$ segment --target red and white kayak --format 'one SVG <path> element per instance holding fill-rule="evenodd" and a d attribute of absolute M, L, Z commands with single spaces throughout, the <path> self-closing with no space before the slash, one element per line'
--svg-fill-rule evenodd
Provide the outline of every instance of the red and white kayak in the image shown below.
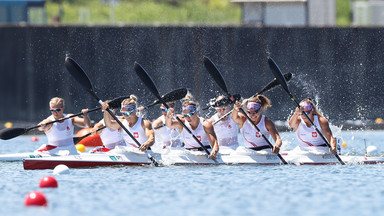
<path fill-rule="evenodd" d="M 39 169 L 53 169 L 58 165 L 63 164 L 71 168 L 87 167 L 110 166 L 122 165 L 125 166 L 150 165 L 151 163 L 145 153 L 140 151 L 136 148 L 128 147 L 121 147 L 108 152 L 94 153 L 86 153 L 79 155 L 59 156 L 55 157 L 25 158 L 23 161 L 24 169 L 28 170 Z M 180 148 L 174 149 L 166 149 L 160 153 L 153 153 L 152 155 L 162 166 L 173 165 L 216 165 L 220 164 L 225 165 L 281 165 L 282 163 L 277 155 L 262 151 L 257 152 L 244 148 L 239 148 L 235 151 L 220 154 L 216 160 L 208 159 L 204 152 L 196 151 L 188 151 Z M 327 153 L 298 153 L 293 151 L 289 151 L 281 154 L 288 163 L 292 165 L 335 165 L 340 164 L 334 155 Z M 384 157 L 350 156 L 340 156 L 343 161 L 347 164 L 355 165 L 364 164 L 373 164 L 384 163 Z"/>
<path fill-rule="evenodd" d="M 45 157 L 23 158 L 23 165 L 25 170 L 42 169 L 53 169 L 58 165 L 63 164 L 71 168 L 90 167 L 123 165 L 126 166 L 149 165 L 152 163 L 148 158 L 145 153 L 141 151 L 136 148 L 130 147 L 126 147 L 122 148 L 118 148 L 107 152 L 83 153 L 78 155 L 58 156 Z"/>

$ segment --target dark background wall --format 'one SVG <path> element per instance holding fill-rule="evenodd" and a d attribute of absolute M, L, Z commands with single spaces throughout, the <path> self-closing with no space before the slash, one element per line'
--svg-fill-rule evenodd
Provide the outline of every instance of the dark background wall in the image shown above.
<path fill-rule="evenodd" d="M 299 101 L 306 96 L 316 99 L 322 112 L 335 121 L 363 119 L 374 119 L 382 116 L 383 96 L 383 37 L 384 29 L 380 28 L 264 28 L 242 27 L 162 27 L 140 26 L 113 27 L 12 27 L 2 26 L 0 30 L 0 121 L 27 121 L 36 122 L 49 115 L 48 104 L 51 97 L 59 96 L 66 99 L 66 112 L 77 113 L 84 107 L 92 108 L 98 105 L 94 98 L 84 91 L 65 69 L 64 62 L 66 55 L 70 56 L 82 66 L 92 81 L 97 95 L 102 99 L 109 99 L 123 95 L 136 94 L 139 98 L 140 104 L 145 105 L 153 101 L 154 97 L 141 82 L 134 72 L 133 64 L 136 60 L 148 71 L 162 94 L 181 87 L 189 88 L 197 101 L 204 105 L 212 98 L 219 94 L 220 90 L 210 77 L 203 65 L 203 55 L 210 57 L 216 64 L 223 75 L 231 92 L 240 93 L 245 97 L 250 96 L 262 89 L 274 77 L 267 66 L 267 55 L 270 54 L 279 65 L 283 73 L 292 72 L 294 76 L 289 84 L 290 90 Z M 267 114 L 274 120 L 286 120 L 295 106 L 281 87 L 264 94 L 272 100 L 273 107 L 268 109 Z M 150 120 L 160 114 L 159 109 L 154 108 L 146 112 Z M 91 116 L 96 120 L 101 118 L 101 113 Z"/>

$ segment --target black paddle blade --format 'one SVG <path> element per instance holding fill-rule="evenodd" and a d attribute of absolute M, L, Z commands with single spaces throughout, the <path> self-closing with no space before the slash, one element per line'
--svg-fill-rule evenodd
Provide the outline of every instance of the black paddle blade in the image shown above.
<path fill-rule="evenodd" d="M 187 93 L 189 91 L 185 88 L 181 88 L 172 91 L 162 96 L 163 101 L 165 102 L 169 102 L 183 99 Z M 156 100 L 151 104 L 146 107 L 150 107 L 163 103 L 160 100 Z"/>
<path fill-rule="evenodd" d="M 267 85 L 258 93 L 253 96 L 255 96 L 271 89 L 275 87 L 280 84 L 276 78 L 274 78 L 273 81 L 272 81 Z M 285 78 L 287 82 L 292 79 L 292 73 L 286 73 L 285 75 L 284 73 L 284 78 Z"/>
<path fill-rule="evenodd" d="M 225 106 L 233 104 L 237 101 L 240 101 L 241 97 L 241 95 L 239 94 L 235 94 L 230 97 L 226 97 L 221 99 L 222 100 L 214 101 L 210 102 L 208 106 L 202 109 L 204 110 L 208 109 L 210 107 L 215 107 L 213 108 Z"/>
<path fill-rule="evenodd" d="M 224 92 L 229 95 L 229 90 L 228 92 L 227 86 L 221 74 L 215 65 L 208 57 L 204 56 L 203 58 L 204 64 L 207 70 L 210 74 L 212 77 Z"/>
<path fill-rule="evenodd" d="M 78 63 L 76 63 L 76 61 L 69 57 L 66 57 L 65 62 L 65 66 L 68 72 L 75 78 L 77 82 L 81 84 L 84 89 L 85 89 L 95 97 L 99 100 L 99 99 L 94 92 L 92 84 L 90 80 L 84 71 Z"/>
<path fill-rule="evenodd" d="M 285 91 L 289 92 L 289 90 L 285 79 L 281 72 L 280 68 L 278 66 L 274 60 L 270 57 L 268 57 L 268 63 L 270 68 L 276 79 L 281 85 L 285 90 Z"/>
<path fill-rule="evenodd" d="M 156 86 L 153 81 L 148 74 L 144 69 L 139 63 L 135 62 L 134 64 L 134 68 L 136 72 L 136 73 L 142 81 L 149 89 L 160 101 L 162 100 L 160 95 L 158 91 Z"/>
<path fill-rule="evenodd" d="M 4 140 L 8 140 L 21 135 L 27 132 L 28 131 L 24 128 L 5 128 L 0 131 L 0 139 Z"/>
<path fill-rule="evenodd" d="M 120 108 L 121 106 L 122 101 L 128 98 L 130 98 L 130 96 L 122 96 L 117 98 L 116 98 L 109 102 L 108 104 L 111 109 Z"/>

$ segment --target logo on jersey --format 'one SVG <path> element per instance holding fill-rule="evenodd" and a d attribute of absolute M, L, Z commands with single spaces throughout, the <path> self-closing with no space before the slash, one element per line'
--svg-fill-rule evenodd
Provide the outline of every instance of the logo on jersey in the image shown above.
<path fill-rule="evenodd" d="M 230 125 L 228 125 L 228 128 L 231 129 L 233 127 Z"/>
<path fill-rule="evenodd" d="M 256 137 L 260 138 L 261 136 L 262 135 L 258 132 L 256 132 Z"/>
<path fill-rule="evenodd" d="M 317 137 L 317 132 L 312 132 L 312 137 Z"/>
<path fill-rule="evenodd" d="M 137 138 L 135 139 L 139 138 L 139 136 L 138 132 L 134 132 L 133 134 L 134 138 Z"/>
<path fill-rule="evenodd" d="M 196 136 L 196 137 L 201 143 L 201 136 Z"/>
<path fill-rule="evenodd" d="M 66 129 L 67 129 L 68 132 L 70 129 L 68 125 Z"/>

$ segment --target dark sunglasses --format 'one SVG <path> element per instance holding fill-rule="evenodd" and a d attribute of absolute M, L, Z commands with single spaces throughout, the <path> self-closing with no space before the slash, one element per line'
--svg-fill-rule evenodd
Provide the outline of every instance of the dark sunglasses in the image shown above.
<path fill-rule="evenodd" d="M 166 108 L 161 108 L 161 111 L 164 112 L 168 112 L 168 109 Z"/>
<path fill-rule="evenodd" d="M 56 112 L 56 113 L 61 111 L 63 109 L 59 108 L 57 109 L 50 109 L 51 112 Z"/>
<path fill-rule="evenodd" d="M 256 114 L 260 111 L 258 110 L 256 111 L 247 111 L 248 114 Z"/>

